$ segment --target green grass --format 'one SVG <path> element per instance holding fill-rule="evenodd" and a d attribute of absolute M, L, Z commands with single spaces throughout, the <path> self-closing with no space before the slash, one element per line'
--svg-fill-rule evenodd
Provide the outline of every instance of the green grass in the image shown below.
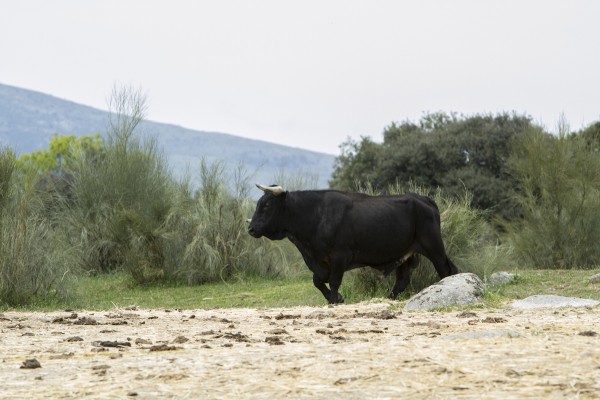
<path fill-rule="evenodd" d="M 231 282 L 212 283 L 194 286 L 179 284 L 152 284 L 140 286 L 125 272 L 78 278 L 78 289 L 74 297 L 66 302 L 53 302 L 43 301 L 35 302 L 27 307 L 17 308 L 49 311 L 67 308 L 76 309 L 103 310 L 133 306 L 141 308 L 196 309 L 239 307 L 251 307 L 256 308 L 304 305 L 324 305 L 324 300 L 321 294 L 313 287 L 311 278 L 307 276 L 297 278 L 281 279 L 248 278 Z"/>
<path fill-rule="evenodd" d="M 78 290 L 74 298 L 66 302 L 35 302 L 26 308 L 15 308 L 19 310 L 31 310 L 46 311 L 66 309 L 106 310 L 131 306 L 153 309 L 157 308 L 176 309 L 203 309 L 237 307 L 263 308 L 274 307 L 309 306 L 322 306 L 326 303 L 320 292 L 313 286 L 311 276 L 307 273 L 294 278 L 280 279 L 246 278 L 228 283 L 223 282 L 192 286 L 159 284 L 139 286 L 125 273 L 115 273 L 89 277 L 79 278 L 77 284 Z M 536 294 L 551 294 L 600 300 L 600 283 L 590 283 L 588 277 L 600 273 L 600 269 L 593 270 L 517 270 L 518 277 L 515 282 L 503 286 L 490 288 L 486 291 L 483 301 L 477 308 L 486 307 L 499 307 L 510 301 L 527 297 Z M 342 291 L 347 303 L 354 303 L 369 299 L 352 293 L 342 284 Z M 410 293 L 405 293 L 398 305 L 400 309 Z"/>
<path fill-rule="evenodd" d="M 508 299 L 521 299 L 535 294 L 554 295 L 585 298 L 592 299 L 600 301 L 600 282 L 592 283 L 588 280 L 590 276 L 600 273 L 600 268 L 583 270 L 579 269 L 563 270 L 518 270 L 512 271 L 519 276 L 514 283 L 489 290 L 498 296 Z"/>

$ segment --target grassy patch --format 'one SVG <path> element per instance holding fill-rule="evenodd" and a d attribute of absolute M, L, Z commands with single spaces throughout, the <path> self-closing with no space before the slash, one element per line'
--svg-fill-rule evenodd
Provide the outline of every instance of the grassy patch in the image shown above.
<path fill-rule="evenodd" d="M 494 293 L 508 299 L 520 299 L 537 294 L 587 298 L 600 301 L 600 282 L 593 283 L 588 280 L 590 276 L 600 273 L 600 269 L 587 270 L 575 269 L 569 270 L 517 270 L 513 272 L 519 275 L 515 282 L 496 288 L 489 289 Z"/>
<path fill-rule="evenodd" d="M 77 283 L 77 294 L 70 301 L 35 301 L 27 307 L 20 307 L 16 309 L 39 310 L 49 311 L 70 308 L 75 309 L 104 310 L 133 306 L 152 309 L 158 308 L 177 309 L 202 309 L 240 307 L 258 308 L 304 306 L 324 306 L 326 303 L 320 292 L 315 288 L 308 273 L 292 278 L 273 279 L 257 278 L 246 278 L 233 281 L 190 286 L 178 284 L 156 284 L 140 286 L 126 272 L 121 272 L 90 277 L 80 278 Z M 600 300 L 600 283 L 591 283 L 588 277 L 600 273 L 600 269 L 594 270 L 517 270 L 518 278 L 512 283 L 502 286 L 489 288 L 486 292 L 483 301 L 474 308 L 500 307 L 507 302 L 537 294 L 551 294 Z M 352 292 L 348 281 L 342 284 L 342 292 L 347 303 L 354 303 L 371 299 L 371 297 Z M 414 293 L 406 292 L 399 298 L 398 307 L 402 307 L 405 301 Z"/>
<path fill-rule="evenodd" d="M 312 279 L 306 277 L 283 279 L 246 278 L 231 282 L 210 283 L 194 286 L 179 284 L 152 284 L 140 286 L 126 272 L 122 272 L 81 278 L 77 282 L 78 289 L 73 299 L 67 302 L 56 302 L 40 301 L 31 303 L 26 309 L 43 310 L 52 310 L 68 308 L 77 309 L 102 310 L 132 306 L 143 308 L 201 309 L 236 307 L 279 307 L 303 305 L 323 305 L 324 301 L 320 293 L 312 286 Z"/>

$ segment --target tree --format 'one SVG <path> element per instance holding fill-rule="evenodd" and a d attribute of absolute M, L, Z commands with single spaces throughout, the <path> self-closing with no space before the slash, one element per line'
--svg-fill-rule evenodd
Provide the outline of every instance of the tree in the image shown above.
<path fill-rule="evenodd" d="M 519 185 L 518 198 L 523 214 L 523 219 L 507 226 L 516 252 L 523 261 L 534 267 L 551 268 L 596 267 L 600 256 L 600 248 L 597 244 L 600 239 L 600 159 L 594 147 L 589 146 L 589 137 L 583 134 L 575 135 L 569 134 L 567 126 L 564 122 L 560 124 L 558 137 L 546 133 L 539 129 L 531 129 L 513 143 L 513 150 L 508 164 Z"/>
<path fill-rule="evenodd" d="M 469 117 L 460 117 L 455 114 L 434 113 L 424 115 L 418 123 L 407 121 L 399 124 L 393 123 L 383 131 L 383 143 L 377 143 L 368 138 L 363 138 L 357 142 L 349 140 L 341 145 L 342 152 L 336 161 L 331 187 L 343 189 L 355 189 L 357 182 L 369 182 L 377 190 L 383 190 L 391 184 L 412 182 L 418 185 L 430 188 L 442 188 L 446 194 L 461 196 L 465 188 L 473 194 L 473 205 L 480 209 L 491 209 L 496 214 L 508 218 L 514 218 L 518 213 L 518 208 L 513 199 L 514 180 L 510 175 L 506 165 L 510 152 L 510 141 L 533 125 L 528 117 L 505 113 L 497 115 L 476 115 Z"/>
<path fill-rule="evenodd" d="M 23 170 L 44 173 L 64 169 L 68 169 L 73 162 L 74 158 L 83 154 L 89 156 L 94 155 L 99 158 L 103 150 L 103 142 L 100 134 L 77 136 L 71 135 L 55 134 L 49 144 L 48 149 L 43 149 L 37 150 L 31 153 L 22 154 L 18 159 L 17 167 Z"/>

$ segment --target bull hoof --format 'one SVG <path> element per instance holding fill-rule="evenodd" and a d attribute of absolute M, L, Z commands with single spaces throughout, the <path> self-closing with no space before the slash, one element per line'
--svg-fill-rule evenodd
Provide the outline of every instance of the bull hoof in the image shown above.
<path fill-rule="evenodd" d="M 332 299 L 330 296 L 329 303 L 330 304 L 340 304 L 344 303 L 344 299 L 339 292 L 336 299 Z"/>

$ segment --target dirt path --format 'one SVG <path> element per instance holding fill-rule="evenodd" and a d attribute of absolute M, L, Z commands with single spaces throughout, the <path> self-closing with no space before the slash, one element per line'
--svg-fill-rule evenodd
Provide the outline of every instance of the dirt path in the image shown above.
<path fill-rule="evenodd" d="M 600 399 L 600 308 L 545 310 L 482 310 L 463 312 L 404 313 L 392 310 L 390 302 L 315 308 L 194 310 L 112 310 L 108 312 L 0 313 L 0 397 L 5 399 L 66 398 L 163 398 L 186 399 L 262 398 L 271 400 L 283 398 L 373 399 L 377 398 L 428 399 L 467 398 L 471 399 L 542 398 Z M 30 361 L 27 368 L 20 368 L 27 359 L 36 359 L 41 367 Z"/>

